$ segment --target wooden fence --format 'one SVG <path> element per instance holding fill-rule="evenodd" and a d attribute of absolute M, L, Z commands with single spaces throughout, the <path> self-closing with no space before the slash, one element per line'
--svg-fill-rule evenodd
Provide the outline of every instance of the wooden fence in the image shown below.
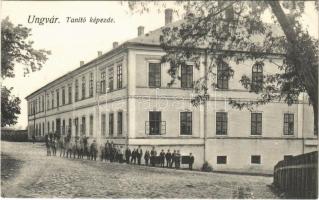
<path fill-rule="evenodd" d="M 278 162 L 274 168 L 274 185 L 281 191 L 285 193 L 288 198 L 306 198 L 317 199 L 318 195 L 318 176 L 317 172 L 318 168 L 318 151 L 312 152 L 292 157 L 288 159 Z"/>

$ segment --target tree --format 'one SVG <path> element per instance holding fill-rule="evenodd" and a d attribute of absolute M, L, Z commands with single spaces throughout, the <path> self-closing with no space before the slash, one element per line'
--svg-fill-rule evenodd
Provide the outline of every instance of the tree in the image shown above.
<path fill-rule="evenodd" d="M 37 50 L 32 47 L 34 41 L 27 40 L 31 35 L 31 29 L 25 27 L 20 24 L 15 26 L 10 22 L 8 17 L 7 17 L 1 21 L 1 75 L 2 79 L 8 78 L 12 78 L 15 76 L 14 72 L 16 63 L 24 64 L 24 75 L 34 72 L 41 69 L 48 58 L 47 57 L 51 52 L 43 49 Z M 3 86 L 1 89 L 1 126 L 12 125 L 17 123 L 17 115 L 20 114 L 20 107 L 19 105 L 21 101 L 18 97 L 11 96 L 11 92 L 13 88 L 7 88 Z"/>
<path fill-rule="evenodd" d="M 301 17 L 305 7 L 305 1 L 193 1 L 183 1 L 177 3 L 183 7 L 186 14 L 185 19 L 162 29 L 161 46 L 167 54 L 162 58 L 162 62 L 169 62 L 171 66 L 169 72 L 172 78 L 172 83 L 178 78 L 177 73 L 180 67 L 190 60 L 194 61 L 196 67 L 200 67 L 200 56 L 203 51 L 208 55 L 211 61 L 206 75 L 195 81 L 194 87 L 197 94 L 192 100 L 195 106 L 206 102 L 209 97 L 208 90 L 212 87 L 216 87 L 216 81 L 209 85 L 210 80 L 216 80 L 215 69 L 222 64 L 226 70 L 218 75 L 228 79 L 233 76 L 234 70 L 228 61 L 235 60 L 237 64 L 250 59 L 255 61 L 254 66 L 259 67 L 264 65 L 266 61 L 276 64 L 280 72 L 269 75 L 263 75 L 256 80 L 251 80 L 248 75 L 243 75 L 241 79 L 242 86 L 259 95 L 256 100 L 245 102 L 235 99 L 229 99 L 229 104 L 238 109 L 246 108 L 250 109 L 274 101 L 283 101 L 290 105 L 298 100 L 299 96 L 304 93 L 308 94 L 310 103 L 314 111 L 314 118 L 315 134 L 317 134 L 318 124 L 318 40 L 310 36 L 308 32 L 302 26 Z M 267 11 L 271 12 L 274 24 L 265 23 L 262 16 Z M 282 57 L 282 63 L 275 63 L 268 55 L 275 55 Z M 138 3 L 131 2 L 130 8 L 136 9 Z M 257 34 L 263 36 L 258 43 L 255 38 Z M 282 34 L 277 35 L 276 26 L 281 29 Z M 315 5 L 318 11 L 318 5 L 315 1 Z M 146 8 L 144 2 L 142 9 Z"/>
<path fill-rule="evenodd" d="M 4 86 L 3 88 L 2 86 L 1 97 L 1 127 L 5 127 L 6 125 L 15 124 L 17 123 L 18 114 L 20 114 L 20 108 L 19 103 L 20 105 L 21 101 L 18 97 L 11 96 L 11 90 L 14 88 L 11 88 L 9 89 Z"/>

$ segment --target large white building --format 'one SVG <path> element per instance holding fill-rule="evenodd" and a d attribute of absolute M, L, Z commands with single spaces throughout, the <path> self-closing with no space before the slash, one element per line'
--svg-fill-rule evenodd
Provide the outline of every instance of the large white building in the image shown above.
<path fill-rule="evenodd" d="M 143 149 L 149 149 L 154 145 L 159 153 L 160 149 L 180 150 L 182 155 L 188 155 L 191 151 L 195 157 L 195 167 L 200 168 L 204 161 L 208 161 L 215 170 L 272 173 L 274 165 L 285 157 L 312 151 L 317 149 L 317 135 L 314 135 L 312 107 L 308 103 L 306 95 L 301 96 L 298 102 L 290 106 L 282 102 L 275 102 L 260 106 L 253 112 L 246 110 L 237 110 L 228 105 L 229 98 L 240 100 L 249 100 L 256 99 L 256 94 L 250 92 L 239 83 L 242 74 L 253 76 L 270 73 L 278 69 L 274 64 L 269 63 L 259 70 L 252 69 L 253 62 L 249 61 L 238 65 L 234 64 L 235 75 L 230 79 L 218 82 L 218 88 L 209 89 L 210 97 L 207 103 L 194 108 L 190 102 L 193 94 L 192 82 L 205 74 L 208 62 L 202 62 L 199 69 L 193 67 L 192 61 L 180 71 L 181 80 L 176 81 L 170 88 L 166 85 L 172 80 L 167 72 L 169 64 L 160 64 L 161 56 L 165 54 L 159 45 L 160 29 L 144 34 L 144 27 L 138 27 L 138 37 L 119 45 L 114 41 L 112 50 L 104 54 L 99 52 L 98 57 L 87 63 L 81 62 L 80 67 L 47 84 L 26 97 L 28 104 L 28 118 L 29 136 L 35 135 L 39 139 L 49 133 L 58 133 L 63 136 L 70 132 L 73 137 L 85 135 L 89 137 L 91 142 L 95 138 L 100 144 L 108 140 L 118 144 L 128 145 L 133 148 L 140 144 Z M 274 60 L 280 61 L 280 55 L 268 55 Z M 203 49 L 202 60 L 209 59 Z M 170 23 L 171 16 L 166 16 L 166 23 Z M 165 15 L 171 15 L 171 11 L 167 11 Z"/>

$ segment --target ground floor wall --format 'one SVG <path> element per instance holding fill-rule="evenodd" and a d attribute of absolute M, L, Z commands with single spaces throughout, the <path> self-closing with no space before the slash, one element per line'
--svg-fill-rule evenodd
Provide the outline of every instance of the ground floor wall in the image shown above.
<path fill-rule="evenodd" d="M 281 160 L 283 160 L 285 156 L 293 156 L 298 155 L 303 153 L 303 143 L 302 139 L 283 139 L 271 138 L 267 139 L 257 138 L 254 139 L 250 138 L 218 138 L 214 139 L 208 139 L 206 144 L 207 148 L 207 161 L 213 165 L 214 170 L 221 171 L 236 171 L 240 172 L 263 173 L 267 173 L 272 174 L 274 166 Z M 226 157 L 226 163 L 222 162 L 218 163 L 218 157 L 222 156 Z"/>

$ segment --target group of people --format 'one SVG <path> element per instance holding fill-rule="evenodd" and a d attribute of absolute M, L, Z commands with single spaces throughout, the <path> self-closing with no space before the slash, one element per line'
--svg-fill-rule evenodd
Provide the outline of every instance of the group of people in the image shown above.
<path fill-rule="evenodd" d="M 179 150 L 175 150 L 171 153 L 169 148 L 165 154 L 165 152 L 163 148 L 157 157 L 157 151 L 156 151 L 154 146 L 153 146 L 151 151 L 149 152 L 148 150 L 146 151 L 144 157 L 146 166 L 150 161 L 150 165 L 153 166 L 160 165 L 160 167 L 165 167 L 165 162 L 167 168 L 171 168 L 176 167 L 174 168 L 179 169 L 181 164 L 181 155 Z M 189 158 L 187 163 L 189 164 L 189 169 L 192 170 L 193 165 L 194 161 L 194 157 L 191 152 L 188 157 Z"/>
<path fill-rule="evenodd" d="M 97 148 L 97 144 L 95 140 L 89 145 L 88 142 L 88 137 L 86 137 L 76 138 L 75 140 L 71 140 L 71 135 L 68 135 L 64 137 L 59 137 L 54 134 L 50 134 L 45 136 L 45 140 L 47 151 L 47 156 L 52 156 L 50 155 L 56 156 L 56 150 L 59 149 L 60 151 L 60 157 L 72 158 L 82 158 L 83 160 L 84 156 L 86 156 L 88 160 L 96 160 L 97 158 L 98 149 Z"/>
<path fill-rule="evenodd" d="M 51 151 L 53 156 L 56 156 L 56 151 L 58 147 L 60 150 L 60 157 L 73 158 L 83 159 L 85 155 L 88 160 L 96 160 L 99 152 L 101 162 L 102 161 L 117 162 L 121 163 L 134 164 L 142 165 L 142 158 L 144 158 L 144 164 L 147 166 L 156 166 L 165 167 L 165 163 L 167 168 L 174 168 L 179 169 L 181 164 L 181 159 L 182 157 L 179 150 L 175 150 L 171 152 L 169 148 L 166 152 L 162 149 L 158 155 L 154 145 L 151 150 L 146 150 L 143 155 L 143 149 L 139 146 L 131 150 L 129 146 L 124 150 L 123 145 L 117 145 L 112 142 L 106 141 L 106 143 L 100 145 L 100 152 L 98 149 L 96 140 L 93 140 L 90 145 L 87 137 L 82 137 L 71 140 L 71 136 L 69 135 L 59 138 L 52 134 L 50 134 L 45 137 L 45 139 L 47 150 L 47 155 L 51 157 Z M 187 155 L 188 161 L 189 169 L 192 170 L 194 161 L 194 157 L 191 152 L 188 157 Z"/>

